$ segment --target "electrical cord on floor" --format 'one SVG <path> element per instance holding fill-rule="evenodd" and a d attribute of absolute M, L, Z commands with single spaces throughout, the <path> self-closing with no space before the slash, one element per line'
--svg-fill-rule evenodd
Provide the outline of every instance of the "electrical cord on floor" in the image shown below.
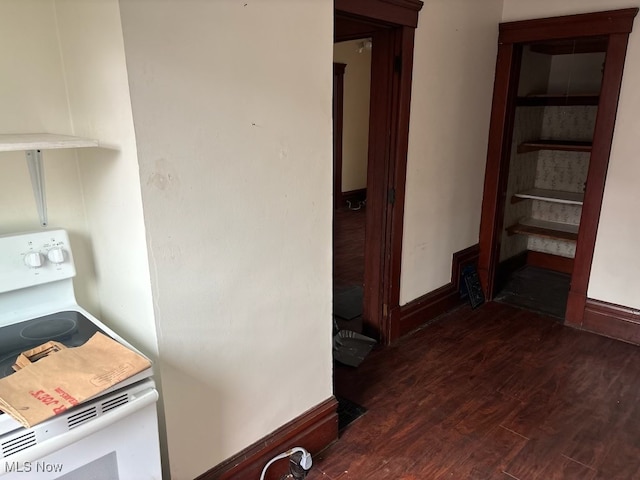
<path fill-rule="evenodd" d="M 278 460 L 291 457 L 290 468 L 290 478 L 297 480 L 303 480 L 312 466 L 312 458 L 310 453 L 305 449 L 301 447 L 295 447 L 274 457 L 266 464 L 261 473 L 260 480 L 264 480 L 267 469 L 275 462 Z"/>

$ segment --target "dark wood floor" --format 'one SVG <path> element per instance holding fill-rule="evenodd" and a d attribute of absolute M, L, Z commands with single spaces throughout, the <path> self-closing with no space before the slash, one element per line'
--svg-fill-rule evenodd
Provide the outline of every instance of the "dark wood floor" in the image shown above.
<path fill-rule="evenodd" d="M 334 211 L 333 236 L 333 283 L 334 289 L 359 285 L 362 286 L 364 281 L 364 252 L 366 211 L 365 207 L 355 210 L 351 210 L 345 207 Z"/>
<path fill-rule="evenodd" d="M 551 318 L 498 303 L 489 303 L 473 311 L 465 306 L 403 339 L 393 346 L 374 351 L 358 369 L 335 367 L 336 392 L 366 407 L 368 412 L 344 429 L 339 440 L 316 457 L 308 480 L 453 479 L 549 480 L 554 479 L 640 479 L 640 348 L 565 327 Z"/>

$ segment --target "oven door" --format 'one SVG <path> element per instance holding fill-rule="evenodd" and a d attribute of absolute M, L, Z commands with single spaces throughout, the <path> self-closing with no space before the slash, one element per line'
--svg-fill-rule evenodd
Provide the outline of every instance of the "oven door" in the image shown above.
<path fill-rule="evenodd" d="M 30 478 L 41 480 L 83 480 L 87 479 L 100 480 L 161 479 L 161 473 L 156 408 L 158 393 L 154 388 L 140 395 L 133 401 L 112 411 L 107 415 L 95 419 L 69 431 L 13 455 L 1 459 L 0 472 L 2 480 L 14 480 Z"/>

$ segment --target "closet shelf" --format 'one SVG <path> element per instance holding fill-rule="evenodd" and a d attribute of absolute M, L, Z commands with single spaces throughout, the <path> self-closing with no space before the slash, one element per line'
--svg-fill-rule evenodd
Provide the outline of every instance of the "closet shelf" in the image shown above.
<path fill-rule="evenodd" d="M 509 235 L 520 234 L 530 235 L 554 239 L 570 241 L 577 241 L 579 225 L 575 225 L 560 223 L 528 218 L 520 220 L 517 224 L 508 227 L 506 230 Z"/>
<path fill-rule="evenodd" d="M 45 227 L 48 223 L 45 192 L 44 172 L 42 161 L 42 150 L 99 147 L 99 142 L 93 139 L 64 135 L 38 133 L 34 134 L 0 134 L 0 152 L 24 151 L 28 166 L 40 222 Z"/>
<path fill-rule="evenodd" d="M 534 188 L 529 190 L 517 193 L 512 196 L 511 203 L 516 203 L 527 199 L 540 200 L 555 203 L 573 205 L 583 205 L 584 193 L 569 192 L 554 190 Z"/>
<path fill-rule="evenodd" d="M 560 140 L 536 140 L 538 141 L 525 142 L 519 145 L 517 149 L 517 153 L 524 153 L 542 150 L 569 151 L 576 152 L 590 152 L 592 147 L 592 142 Z"/>
<path fill-rule="evenodd" d="M 516 106 L 597 106 L 599 103 L 599 94 L 577 94 L 567 95 L 545 94 L 540 94 L 538 95 L 530 95 L 517 97 L 516 102 Z"/>
<path fill-rule="evenodd" d="M 0 152 L 58 149 L 92 147 L 96 147 L 100 145 L 96 140 L 79 137 L 53 134 L 37 133 L 39 134 L 0 134 Z"/>

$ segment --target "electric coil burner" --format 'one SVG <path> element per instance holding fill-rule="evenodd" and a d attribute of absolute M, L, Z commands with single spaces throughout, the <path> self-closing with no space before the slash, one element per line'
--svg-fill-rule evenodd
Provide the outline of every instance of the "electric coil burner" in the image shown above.
<path fill-rule="evenodd" d="M 86 479 L 109 480 L 140 478 L 161 479 L 156 407 L 158 395 L 152 376 L 152 369 L 148 368 L 73 408 L 28 429 L 23 427 L 9 415 L 0 414 L 0 477 L 4 479 L 20 479 L 24 478 L 78 480 Z M 0 237 L 0 378 L 13 374 L 12 366 L 20 353 L 52 340 L 73 348 L 82 345 L 96 332 L 101 332 L 131 349 L 138 351 L 76 303 L 72 280 L 76 272 L 68 236 L 63 229 Z"/>

